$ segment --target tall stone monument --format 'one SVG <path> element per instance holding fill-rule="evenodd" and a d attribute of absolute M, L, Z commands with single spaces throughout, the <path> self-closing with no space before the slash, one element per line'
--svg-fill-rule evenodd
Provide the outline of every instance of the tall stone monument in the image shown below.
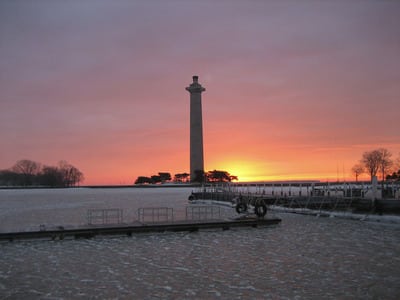
<path fill-rule="evenodd" d="M 196 171 L 204 171 L 203 141 L 202 114 L 201 93 L 206 90 L 198 82 L 198 76 L 193 76 L 193 83 L 185 89 L 190 93 L 190 170 L 191 182 L 195 179 L 196 175 Z"/>

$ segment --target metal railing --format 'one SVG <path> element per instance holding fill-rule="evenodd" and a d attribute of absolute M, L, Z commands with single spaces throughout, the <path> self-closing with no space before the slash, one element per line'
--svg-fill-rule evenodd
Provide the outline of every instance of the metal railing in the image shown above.
<path fill-rule="evenodd" d="M 221 217 L 221 208 L 218 206 L 206 205 L 202 205 L 200 206 L 190 206 L 186 207 L 186 219 L 189 220 L 205 220 L 220 219 Z"/>
<path fill-rule="evenodd" d="M 281 197 L 301 197 L 305 196 L 310 197 L 318 196 L 348 198 L 381 198 L 400 199 L 400 184 L 395 182 L 385 182 L 383 186 L 380 184 L 377 185 L 377 194 L 373 197 L 373 189 L 371 183 L 367 182 L 319 182 L 315 181 L 303 182 L 294 182 L 289 181 L 285 182 L 246 183 L 206 184 L 195 190 L 195 193 L 201 195 L 210 197 L 210 194 L 214 200 L 227 200 L 240 194 L 244 196 Z"/>
<path fill-rule="evenodd" d="M 149 207 L 147 208 L 139 208 L 138 211 L 138 220 L 143 223 L 150 223 L 169 222 L 173 222 L 174 218 L 173 208 L 163 207 Z"/>
<path fill-rule="evenodd" d="M 123 210 L 121 209 L 89 209 L 87 212 L 87 220 L 89 225 L 95 225 L 114 224 L 121 224 L 123 221 Z"/>

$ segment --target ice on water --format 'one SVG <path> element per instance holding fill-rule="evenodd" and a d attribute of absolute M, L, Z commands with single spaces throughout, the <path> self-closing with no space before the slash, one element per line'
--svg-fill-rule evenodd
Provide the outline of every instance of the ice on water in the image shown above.
<path fill-rule="evenodd" d="M 135 235 L 131 237 L 97 238 L 85 240 L 41 241 L 26 241 L 0 244 L 0 299 L 217 299 L 397 299 L 400 294 L 400 227 L 396 224 L 380 224 L 333 218 L 319 218 L 285 213 L 280 215 L 283 219 L 280 225 L 263 228 L 201 231 L 196 233 L 172 233 Z M 40 207 L 35 207 L 33 199 L 43 205 L 43 211 L 60 216 L 65 222 L 79 221 L 86 209 L 96 205 L 104 207 L 122 206 L 127 211 L 132 204 L 131 218 L 135 216 L 137 203 L 159 206 L 171 203 L 176 206 L 185 205 L 189 191 L 149 189 L 138 194 L 123 190 L 120 197 L 110 191 L 100 191 L 99 199 L 91 199 L 91 191 L 66 191 L 67 197 L 60 191 L 50 192 L 61 197 L 53 205 L 49 199 L 43 200 L 41 192 L 35 190 L 36 196 L 29 200 L 18 199 L 14 206 L 8 201 L 8 213 L 1 212 L 2 216 L 8 215 L 15 209 L 18 216 L 29 216 L 29 209 L 33 210 L 35 215 L 40 215 Z M 69 213 L 76 212 L 76 216 L 64 215 L 64 207 Z M 15 225 L 8 219 L 8 226 Z M 57 223 L 55 217 L 51 222 Z M 61 209 L 62 213 L 54 212 Z"/>

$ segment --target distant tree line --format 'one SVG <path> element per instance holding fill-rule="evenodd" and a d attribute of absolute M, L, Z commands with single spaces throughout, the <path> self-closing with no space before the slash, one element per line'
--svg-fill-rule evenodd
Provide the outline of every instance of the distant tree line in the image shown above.
<path fill-rule="evenodd" d="M 154 184 L 163 183 L 171 181 L 171 174 L 167 172 L 159 172 L 158 175 L 153 175 L 149 177 L 144 176 L 140 176 L 136 179 L 135 184 Z"/>
<path fill-rule="evenodd" d="M 386 179 L 388 180 L 400 182 L 400 168 L 398 171 L 394 172 L 391 174 L 387 175 Z"/>
<path fill-rule="evenodd" d="M 351 172 L 355 175 L 356 181 L 358 181 L 358 177 L 363 174 L 368 174 L 372 182 L 373 177 L 377 176 L 381 177 L 382 185 L 385 180 L 400 181 L 400 154 L 396 161 L 392 159 L 392 153 L 384 148 L 380 148 L 371 151 L 367 151 L 363 153 L 362 157 L 358 163 L 354 165 Z"/>
<path fill-rule="evenodd" d="M 205 172 L 198 170 L 199 171 L 195 171 L 195 177 L 193 181 L 196 182 L 210 182 L 214 183 L 221 182 L 230 182 L 234 180 L 238 180 L 238 177 L 234 175 L 231 175 L 229 172 L 221 170 L 216 170 Z"/>
<path fill-rule="evenodd" d="M 145 176 L 140 176 L 135 180 L 135 184 L 158 184 L 168 182 L 182 183 L 193 182 L 201 183 L 206 182 L 230 182 L 234 180 L 238 180 L 238 177 L 230 174 L 226 171 L 215 170 L 206 172 L 200 170 L 195 172 L 195 177 L 191 181 L 190 174 L 186 173 L 179 173 L 175 174 L 173 178 L 170 173 L 166 172 L 159 172 L 158 175 L 153 175 L 149 177 Z"/>
<path fill-rule="evenodd" d="M 82 172 L 72 165 L 65 161 L 60 161 L 57 166 L 47 166 L 37 162 L 25 159 L 17 161 L 10 169 L 0 170 L 0 186 L 25 186 L 23 187 L 34 186 L 59 187 L 69 187 L 77 185 L 84 180 L 84 176 Z"/>

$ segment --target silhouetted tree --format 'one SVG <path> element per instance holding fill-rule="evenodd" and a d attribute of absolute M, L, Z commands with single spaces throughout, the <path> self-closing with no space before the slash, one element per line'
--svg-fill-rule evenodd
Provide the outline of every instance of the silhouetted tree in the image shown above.
<path fill-rule="evenodd" d="M 394 169 L 397 169 L 397 173 L 396 171 L 391 174 L 393 175 L 388 175 L 387 178 L 396 181 L 400 181 L 400 152 L 399 154 L 395 161 L 394 162 Z"/>
<path fill-rule="evenodd" d="M 379 170 L 380 171 L 382 180 L 381 183 L 382 187 L 382 191 L 384 191 L 384 185 L 385 175 L 390 169 L 393 164 L 393 162 L 391 159 L 392 154 L 388 150 L 384 148 L 380 148 L 375 150 L 367 152 L 363 154 L 362 162 L 369 173 L 371 177 L 371 182 L 374 175 L 375 177 Z"/>
<path fill-rule="evenodd" d="M 387 175 L 386 179 L 388 180 L 399 181 L 400 181 L 400 170 L 396 171 L 398 172 L 394 172 L 390 175 Z"/>
<path fill-rule="evenodd" d="M 135 184 L 150 184 L 152 183 L 152 179 L 149 177 L 144 176 L 140 176 L 135 180 Z"/>
<path fill-rule="evenodd" d="M 162 183 L 169 181 L 171 181 L 172 177 L 171 179 L 171 174 L 167 172 L 159 172 L 158 174 L 160 178 Z"/>
<path fill-rule="evenodd" d="M 64 186 L 67 187 L 74 186 L 80 182 L 83 181 L 83 175 L 77 168 L 65 161 L 60 161 L 59 164 L 59 171 L 61 172 L 63 180 Z"/>
<path fill-rule="evenodd" d="M 238 181 L 238 176 L 232 175 L 230 175 L 230 179 L 232 179 L 229 181 L 235 181 L 233 180 Z"/>
<path fill-rule="evenodd" d="M 33 180 L 35 176 L 36 175 L 40 172 L 41 168 L 41 164 L 30 160 L 24 159 L 19 161 L 12 167 L 12 171 L 18 174 L 24 175 L 23 176 L 23 181 L 22 185 L 31 185 L 34 183 Z"/>
<path fill-rule="evenodd" d="M 158 175 L 152 175 L 151 177 L 141 176 L 140 176 L 136 179 L 135 184 L 154 184 L 163 183 L 169 181 L 171 181 L 171 174 L 167 172 L 159 172 Z"/>
<path fill-rule="evenodd" d="M 380 152 L 377 150 L 372 150 L 374 151 L 370 151 L 364 152 L 362 157 L 361 162 L 370 176 L 371 181 L 372 183 L 372 178 L 376 175 L 379 169 L 381 156 L 380 157 Z"/>
<path fill-rule="evenodd" d="M 23 174 L 20 174 L 10 170 L 1 170 L 0 173 L 0 185 L 3 186 L 20 186 L 24 185 L 24 181 L 25 179 Z"/>
<path fill-rule="evenodd" d="M 58 167 L 46 166 L 42 167 L 40 163 L 35 162 L 28 160 L 20 160 L 9 170 L 0 171 L 0 185 L 23 186 L 36 185 L 54 187 L 68 187 L 76 185 L 84 179 L 83 173 L 81 172 L 75 167 L 65 161 L 61 161 Z"/>
<path fill-rule="evenodd" d="M 358 176 L 362 174 L 363 172 L 364 174 L 364 168 L 362 164 L 360 163 L 356 164 L 355 164 L 352 169 L 352 173 L 354 174 L 356 178 L 356 183 L 358 180 Z"/>
<path fill-rule="evenodd" d="M 231 175 L 226 171 L 216 170 L 211 171 L 207 172 L 207 180 L 211 182 L 230 182 L 234 179 L 237 180 L 237 176 L 233 176 Z"/>
<path fill-rule="evenodd" d="M 160 183 L 162 182 L 161 177 L 162 176 L 156 175 L 152 175 L 151 178 L 152 183 L 155 184 Z"/>
<path fill-rule="evenodd" d="M 395 168 L 400 170 L 400 153 L 399 153 L 397 158 L 396 158 L 394 162 L 394 166 Z"/>
<path fill-rule="evenodd" d="M 64 187 L 64 181 L 62 172 L 56 167 L 44 166 L 46 167 L 43 167 L 42 171 L 38 176 L 38 180 L 40 184 L 40 185 L 52 187 Z"/>
<path fill-rule="evenodd" d="M 190 174 L 186 173 L 179 173 L 174 175 L 174 181 L 177 182 L 188 182 L 189 180 Z"/>
<path fill-rule="evenodd" d="M 378 150 L 380 154 L 380 158 L 379 167 L 381 173 L 382 179 L 382 183 L 385 179 L 385 175 L 390 169 L 393 165 L 393 160 L 391 159 L 392 155 L 388 150 L 384 148 L 383 148 L 378 149 Z"/>

